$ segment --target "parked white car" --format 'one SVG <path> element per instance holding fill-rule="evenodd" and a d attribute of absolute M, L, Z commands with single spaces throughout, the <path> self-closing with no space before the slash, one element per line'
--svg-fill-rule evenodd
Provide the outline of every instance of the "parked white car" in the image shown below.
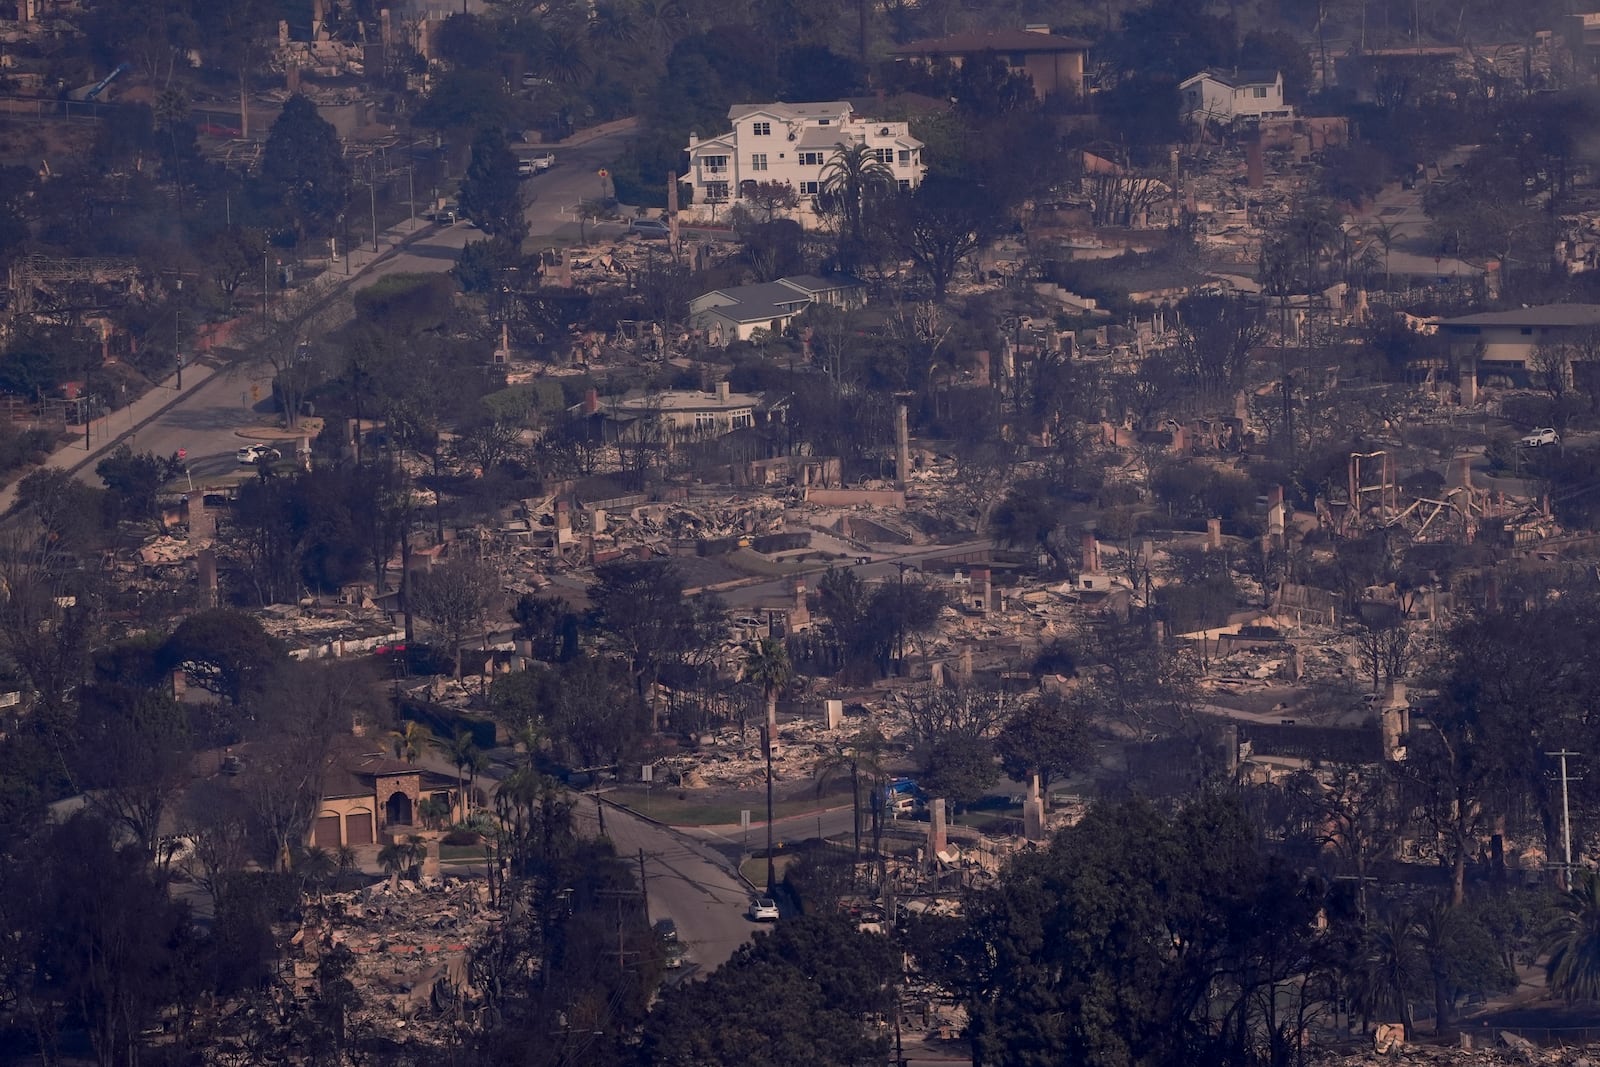
<path fill-rule="evenodd" d="M 263 444 L 252 444 L 239 449 L 236 453 L 236 461 L 243 465 L 251 465 L 264 461 L 276 461 L 281 459 L 281 453 L 276 449 Z"/>
<path fill-rule="evenodd" d="M 752 901 L 749 911 L 749 916 L 752 921 L 759 922 L 777 922 L 779 918 L 779 911 L 776 901 L 770 898 L 762 897 Z"/>
<path fill-rule="evenodd" d="M 1521 438 L 1521 444 L 1526 447 L 1540 447 L 1559 444 L 1560 439 L 1555 429 L 1547 428 L 1535 428 L 1528 434 Z"/>
<path fill-rule="evenodd" d="M 533 156 L 530 160 L 532 168 L 535 173 L 546 171 L 550 169 L 555 165 L 556 159 L 554 153 L 549 151 Z"/>

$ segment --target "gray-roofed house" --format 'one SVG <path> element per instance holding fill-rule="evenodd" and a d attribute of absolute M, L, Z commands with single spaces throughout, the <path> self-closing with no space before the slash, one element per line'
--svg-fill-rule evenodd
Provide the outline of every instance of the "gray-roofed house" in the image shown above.
<path fill-rule="evenodd" d="M 842 277 L 829 279 L 813 275 L 800 275 L 771 282 L 731 287 L 702 294 L 690 301 L 690 323 L 704 332 L 709 343 L 715 346 L 724 346 L 736 340 L 749 340 L 756 329 L 766 329 L 776 333 L 786 328 L 798 314 L 814 303 L 825 304 L 852 311 L 866 303 L 865 287 L 857 279 Z"/>
<path fill-rule="evenodd" d="M 1550 368 L 1539 366 L 1538 350 L 1542 347 L 1564 359 L 1564 374 L 1571 376 L 1571 363 L 1600 352 L 1600 304 L 1554 304 L 1473 314 L 1437 321 L 1438 332 L 1448 343 L 1458 374 L 1463 403 L 1475 403 L 1478 384 L 1529 385 L 1535 375 L 1544 373 Z"/>
<path fill-rule="evenodd" d="M 1201 124 L 1213 122 L 1222 124 L 1292 117 L 1295 109 L 1285 103 L 1282 72 L 1271 70 L 1241 70 L 1227 71 L 1208 68 L 1179 83 L 1182 115 L 1190 121 Z"/>

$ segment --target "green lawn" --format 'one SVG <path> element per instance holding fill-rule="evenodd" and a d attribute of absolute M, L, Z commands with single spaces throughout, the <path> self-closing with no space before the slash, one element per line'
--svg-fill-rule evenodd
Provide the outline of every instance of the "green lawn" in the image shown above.
<path fill-rule="evenodd" d="M 441 844 L 439 848 L 441 863 L 447 863 L 467 861 L 471 862 L 484 862 L 484 850 L 482 845 L 464 846 Z"/>
<path fill-rule="evenodd" d="M 767 871 L 766 857 L 762 856 L 749 858 L 741 866 L 741 874 L 751 884 L 764 891 L 766 885 Z M 776 855 L 774 859 L 774 867 L 777 881 L 781 882 L 785 876 L 787 868 L 801 858 L 798 853 Z"/>

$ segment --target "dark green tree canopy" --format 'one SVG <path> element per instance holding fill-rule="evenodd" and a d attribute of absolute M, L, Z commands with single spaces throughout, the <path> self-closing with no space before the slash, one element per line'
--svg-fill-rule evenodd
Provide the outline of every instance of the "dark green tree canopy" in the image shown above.
<path fill-rule="evenodd" d="M 291 95 L 268 134 L 257 179 L 262 206 L 282 209 L 298 237 L 320 236 L 331 232 L 350 197 L 350 173 L 335 128 L 318 114 L 315 105 L 302 94 Z"/>
<path fill-rule="evenodd" d="M 242 704 L 260 689 L 273 669 L 286 660 L 280 643 L 268 635 L 256 619 L 240 612 L 219 608 L 199 612 L 184 620 L 162 646 L 156 660 L 167 670 L 183 668 L 197 684 L 237 705 Z"/>
<path fill-rule="evenodd" d="M 527 233 L 527 223 L 524 216 L 517 160 L 509 148 L 503 128 L 491 126 L 481 129 L 473 144 L 471 158 L 466 175 L 460 186 L 460 206 L 465 215 L 492 237 L 517 245 Z"/>

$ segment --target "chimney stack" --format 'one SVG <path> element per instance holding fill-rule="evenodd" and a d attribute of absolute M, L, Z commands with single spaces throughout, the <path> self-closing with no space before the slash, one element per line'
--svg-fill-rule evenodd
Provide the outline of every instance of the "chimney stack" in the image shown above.
<path fill-rule="evenodd" d="M 896 449 L 896 475 L 901 487 L 905 488 L 908 483 L 910 462 L 909 452 L 908 411 L 906 403 L 897 403 L 895 417 Z"/>
<path fill-rule="evenodd" d="M 1264 184 L 1264 170 L 1263 147 L 1259 139 L 1247 143 L 1245 147 L 1247 175 L 1247 189 L 1261 189 Z"/>
<path fill-rule="evenodd" d="M 1085 531 L 1082 537 L 1082 568 L 1084 572 L 1098 575 L 1101 571 L 1097 537 L 1095 531 Z"/>
<path fill-rule="evenodd" d="M 596 388 L 590 388 L 586 391 L 583 406 L 584 415 L 595 415 L 598 411 L 598 396 Z"/>
<path fill-rule="evenodd" d="M 716 396 L 719 403 L 724 403 L 728 402 L 730 394 L 730 383 L 726 380 L 720 380 L 716 386 Z"/>

